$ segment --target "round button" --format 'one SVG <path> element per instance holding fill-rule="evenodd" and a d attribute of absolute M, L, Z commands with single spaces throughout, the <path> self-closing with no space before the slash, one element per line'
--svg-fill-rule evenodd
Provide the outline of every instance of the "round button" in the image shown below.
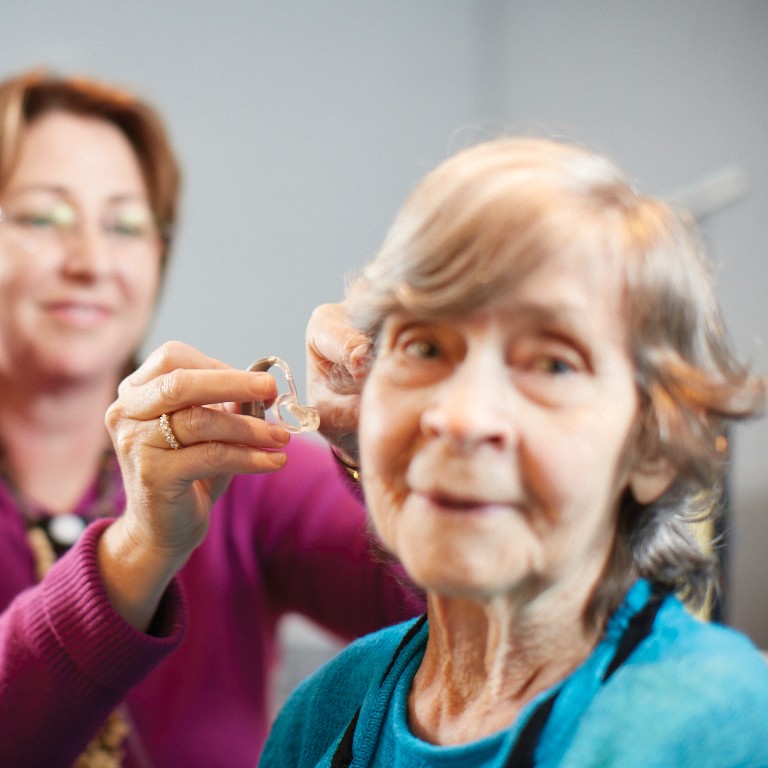
<path fill-rule="evenodd" d="M 48 532 L 51 539 L 60 546 L 65 547 L 70 547 L 76 542 L 86 527 L 86 522 L 79 516 L 72 514 L 66 514 L 53 516 L 48 523 Z"/>

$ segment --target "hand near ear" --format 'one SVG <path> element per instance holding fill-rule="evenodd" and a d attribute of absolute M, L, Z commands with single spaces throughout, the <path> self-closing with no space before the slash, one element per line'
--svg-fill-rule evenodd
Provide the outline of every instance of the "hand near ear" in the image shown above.
<path fill-rule="evenodd" d="M 345 303 L 321 305 L 315 309 L 308 323 L 306 335 L 307 359 L 307 384 L 308 400 L 320 413 L 321 422 L 319 431 L 332 445 L 341 450 L 344 457 L 353 463 L 357 462 L 357 433 L 361 387 L 368 370 L 371 358 L 371 342 L 366 336 L 350 326 Z"/>

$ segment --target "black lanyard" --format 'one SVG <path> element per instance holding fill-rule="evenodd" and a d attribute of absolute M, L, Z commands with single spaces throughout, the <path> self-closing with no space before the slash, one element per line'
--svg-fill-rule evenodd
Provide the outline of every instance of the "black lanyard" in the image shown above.
<path fill-rule="evenodd" d="M 650 634 L 658 611 L 666 594 L 654 591 L 645 606 L 631 618 L 620 640 L 615 653 L 601 681 L 603 685 L 627 659 L 635 648 Z M 557 697 L 559 689 L 545 699 L 534 709 L 520 733 L 505 764 L 505 768 L 535 768 L 535 751 L 542 733 L 547 723 Z M 331 762 L 331 768 L 348 768 L 353 760 L 353 738 L 361 710 L 359 707 L 344 732 Z M 402 639 L 389 665 L 382 678 L 382 683 L 390 673 L 399 655 L 425 624 L 427 617 L 423 614 Z"/>

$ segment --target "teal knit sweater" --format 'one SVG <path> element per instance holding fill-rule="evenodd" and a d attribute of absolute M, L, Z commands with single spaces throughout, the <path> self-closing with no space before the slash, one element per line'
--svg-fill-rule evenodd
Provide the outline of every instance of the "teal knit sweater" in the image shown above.
<path fill-rule="evenodd" d="M 640 579 L 608 622 L 603 637 L 589 658 L 555 688 L 534 699 L 506 730 L 468 745 L 444 747 L 428 744 L 413 736 L 407 726 L 407 695 L 425 648 L 429 625 L 409 622 L 372 634 L 356 642 L 298 687 L 281 712 L 268 739 L 260 766 L 270 768 L 350 765 L 413 768 L 483 768 L 525 765 L 583 768 L 612 767 L 768 768 L 768 665 L 747 638 L 730 629 L 697 621 L 673 596 L 664 597 L 651 615 L 647 612 L 654 595 L 648 583 Z M 645 616 L 651 616 L 639 642 L 624 659 L 620 650 Z M 529 758 L 518 758 L 523 741 L 529 742 Z M 338 757 L 346 750 L 351 753 L 345 762 Z"/>

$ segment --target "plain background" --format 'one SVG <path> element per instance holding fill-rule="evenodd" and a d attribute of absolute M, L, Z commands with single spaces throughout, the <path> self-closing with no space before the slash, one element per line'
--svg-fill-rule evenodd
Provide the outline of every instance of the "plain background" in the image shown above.
<path fill-rule="evenodd" d="M 611 156 L 634 176 L 643 192 L 662 193 L 702 181 L 724 169 L 733 168 L 745 186 L 702 224 L 717 266 L 730 332 L 743 356 L 763 372 L 768 371 L 768 3 L 763 0 L 245 0 L 133 0 L 122 2 L 83 0 L 0 0 L 0 77 L 34 66 L 48 66 L 67 74 L 88 74 L 130 87 L 161 108 L 184 165 L 185 179 L 182 218 L 167 288 L 146 349 L 172 338 L 181 339 L 234 366 L 245 367 L 258 357 L 277 354 L 293 365 L 303 392 L 304 327 L 314 305 L 341 297 L 345 277 L 374 254 L 401 201 L 423 174 L 457 148 L 500 132 L 550 134 L 575 138 Z M 727 620 L 768 648 L 768 419 L 735 431 L 731 493 L 733 508 L 727 586 Z"/>

